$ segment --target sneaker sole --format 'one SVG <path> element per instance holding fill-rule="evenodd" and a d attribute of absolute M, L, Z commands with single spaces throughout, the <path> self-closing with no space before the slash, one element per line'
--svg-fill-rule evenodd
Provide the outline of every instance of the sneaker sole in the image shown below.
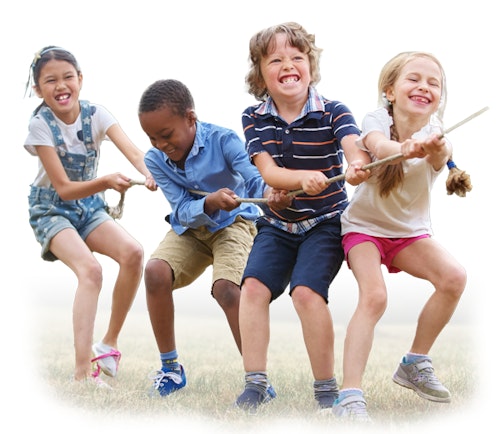
<path fill-rule="evenodd" d="M 447 403 L 451 402 L 451 397 L 442 398 L 427 394 L 421 390 L 417 388 L 414 384 L 400 377 L 395 373 L 391 379 L 397 384 L 403 387 L 413 390 L 420 397 L 434 402 Z"/>

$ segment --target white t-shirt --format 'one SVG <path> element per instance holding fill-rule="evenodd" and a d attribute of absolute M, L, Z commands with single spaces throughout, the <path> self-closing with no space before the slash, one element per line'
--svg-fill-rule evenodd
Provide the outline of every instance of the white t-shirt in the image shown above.
<path fill-rule="evenodd" d="M 25 149 L 32 155 L 37 156 L 36 146 L 55 146 L 53 135 L 49 126 L 42 115 L 38 114 L 30 120 L 29 127 L 29 132 L 24 144 Z M 109 128 L 117 122 L 113 115 L 106 109 L 102 106 L 94 104 L 90 106 L 96 108 L 95 112 L 91 115 L 92 136 L 97 152 L 97 158 L 99 158 L 100 147 L 103 140 L 107 139 L 106 133 Z M 66 124 L 54 115 L 56 122 L 60 129 L 66 149 L 69 153 L 82 154 L 86 154 L 87 150 L 85 145 L 82 140 L 77 137 L 80 130 L 80 138 L 82 133 L 82 124 L 80 115 L 73 124 Z M 38 172 L 32 184 L 34 186 L 50 188 L 51 184 L 46 172 L 40 160 L 38 162 Z"/>
<path fill-rule="evenodd" d="M 430 211 L 431 190 L 433 184 L 445 166 L 437 172 L 424 158 L 414 158 L 403 161 L 404 181 L 400 188 L 395 188 L 387 197 L 381 198 L 375 175 L 356 187 L 349 205 L 343 213 L 341 219 L 343 235 L 349 232 L 357 232 L 379 237 L 394 238 L 402 238 L 418 236 L 424 234 L 432 234 Z M 366 150 L 363 146 L 362 139 L 371 131 L 382 131 L 389 139 L 392 120 L 386 109 L 381 108 L 368 114 L 363 120 L 361 137 L 356 142 L 359 147 Z M 411 137 L 418 139 L 427 138 L 430 134 L 441 131 L 437 126 L 429 124 Z"/>

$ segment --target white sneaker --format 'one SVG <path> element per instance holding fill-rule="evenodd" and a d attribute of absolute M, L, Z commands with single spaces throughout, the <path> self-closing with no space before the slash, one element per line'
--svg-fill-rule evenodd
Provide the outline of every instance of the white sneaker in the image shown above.
<path fill-rule="evenodd" d="M 371 423 L 372 421 L 367 411 L 367 405 L 365 400 L 362 395 L 349 395 L 340 401 L 336 400 L 332 407 L 332 411 L 334 415 L 340 418 L 352 421 L 354 422 Z"/>
<path fill-rule="evenodd" d="M 101 369 L 106 375 L 114 378 L 117 374 L 119 363 L 121 357 L 121 353 L 117 350 L 101 342 L 93 344 L 92 349 L 94 357 L 90 362 L 96 362 Z"/>
<path fill-rule="evenodd" d="M 434 373 L 434 369 L 432 365 L 432 360 L 428 357 L 424 357 L 411 364 L 401 362 L 392 377 L 394 382 L 402 386 L 413 390 L 421 397 L 431 401 L 448 403 L 452 400 L 449 390 L 444 386 L 441 383 Z"/>

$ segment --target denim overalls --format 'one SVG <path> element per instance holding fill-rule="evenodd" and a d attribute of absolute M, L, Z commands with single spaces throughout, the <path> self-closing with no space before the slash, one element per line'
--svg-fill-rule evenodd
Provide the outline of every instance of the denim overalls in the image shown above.
<path fill-rule="evenodd" d="M 52 238 L 63 229 L 72 227 L 77 230 L 84 240 L 101 222 L 112 218 L 106 213 L 106 205 L 101 192 L 82 199 L 65 201 L 61 199 L 54 188 L 37 187 L 32 185 L 29 197 L 29 206 L 30 224 L 37 240 L 42 246 L 42 258 L 49 261 L 54 261 L 59 259 L 49 251 L 49 245 Z M 91 123 L 91 107 L 87 101 L 80 101 L 83 137 L 78 137 L 85 143 L 87 150 L 87 155 L 70 153 L 66 151 L 60 129 L 55 121 L 53 113 L 47 106 L 43 106 L 38 113 L 42 116 L 49 126 L 53 135 L 56 150 L 67 174 L 71 181 L 87 181 L 96 177 L 98 162 L 98 152 L 92 138 Z"/>

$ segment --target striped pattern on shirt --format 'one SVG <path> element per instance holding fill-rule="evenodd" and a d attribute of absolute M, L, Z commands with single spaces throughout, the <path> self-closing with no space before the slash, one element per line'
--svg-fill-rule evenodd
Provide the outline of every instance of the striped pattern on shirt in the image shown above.
<path fill-rule="evenodd" d="M 300 116 L 290 124 L 279 117 L 273 101 L 269 99 L 259 105 L 248 107 L 241 116 L 246 142 L 246 147 L 250 158 L 261 152 L 268 152 L 272 157 L 278 166 L 293 169 L 320 170 L 329 178 L 343 173 L 343 151 L 340 143 L 344 136 L 354 134 L 359 135 L 360 131 L 349 109 L 341 102 L 328 100 L 319 95 L 314 88 L 310 88 L 308 100 Z M 284 223 L 300 221 L 302 230 L 313 226 L 324 219 L 325 213 L 330 216 L 343 211 L 348 203 L 344 181 L 339 181 L 329 185 L 322 193 L 316 196 L 297 195 L 290 208 L 277 212 L 266 207 L 265 212 L 271 223 L 284 229 L 290 226 L 278 223 L 279 219 Z M 311 220 L 308 224 L 304 220 Z M 296 231 L 285 229 L 290 232 Z"/>

